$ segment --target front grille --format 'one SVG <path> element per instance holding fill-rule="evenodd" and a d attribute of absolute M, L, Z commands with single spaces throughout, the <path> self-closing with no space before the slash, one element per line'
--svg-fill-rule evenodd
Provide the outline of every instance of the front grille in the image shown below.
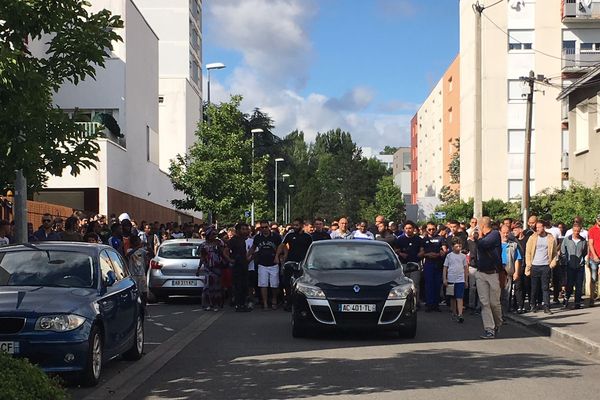
<path fill-rule="evenodd" d="M 382 323 L 391 322 L 398 318 L 398 317 L 402 310 L 402 307 L 386 307 L 383 313 L 382 312 L 381 321 Z"/>
<path fill-rule="evenodd" d="M 7 317 L 0 317 L 0 334 L 15 334 L 20 332 L 23 328 L 25 324 L 25 318 Z"/>

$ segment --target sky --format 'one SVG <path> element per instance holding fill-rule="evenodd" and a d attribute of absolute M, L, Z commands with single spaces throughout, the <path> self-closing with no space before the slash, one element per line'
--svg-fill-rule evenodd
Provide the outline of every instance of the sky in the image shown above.
<path fill-rule="evenodd" d="M 275 122 L 275 133 L 282 137 L 296 129 L 304 131 L 306 140 L 313 141 L 317 133 L 340 127 L 350 133 L 359 146 L 379 150 L 386 146 L 408 146 L 410 142 L 409 129 L 410 120 L 457 54 L 459 49 L 458 0 L 203 0 L 203 64 L 218 62 L 226 64 L 227 68 L 211 71 L 211 102 L 227 101 L 232 93 L 244 96 L 242 111 L 248 112 L 257 107 L 268 113 Z"/>

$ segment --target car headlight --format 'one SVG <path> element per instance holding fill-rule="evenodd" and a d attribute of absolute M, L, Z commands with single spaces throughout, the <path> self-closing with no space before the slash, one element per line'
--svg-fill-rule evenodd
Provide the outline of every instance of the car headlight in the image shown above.
<path fill-rule="evenodd" d="M 308 285 L 301 283 L 297 283 L 296 287 L 298 291 L 302 293 L 308 298 L 325 299 L 326 297 L 323 291 L 319 288 L 315 286 Z"/>
<path fill-rule="evenodd" d="M 389 294 L 388 296 L 388 300 L 405 299 L 407 298 L 410 293 L 414 292 L 414 288 L 412 284 L 408 284 L 410 285 L 403 285 L 397 286 L 391 289 Z"/>
<path fill-rule="evenodd" d="M 73 314 L 63 315 L 52 315 L 40 317 L 36 320 L 35 330 L 42 331 L 67 332 L 78 328 L 85 322 L 85 318 L 81 316 Z"/>

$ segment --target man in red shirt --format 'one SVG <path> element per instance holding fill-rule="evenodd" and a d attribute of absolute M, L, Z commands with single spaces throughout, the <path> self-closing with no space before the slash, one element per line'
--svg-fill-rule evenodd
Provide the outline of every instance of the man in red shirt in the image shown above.
<path fill-rule="evenodd" d="M 592 227 L 590 229 L 588 233 L 589 245 L 589 259 L 591 274 L 591 279 L 592 283 L 590 301 L 590 306 L 593 306 L 594 301 L 597 295 L 598 269 L 600 265 L 600 213 L 596 217 L 596 224 Z"/>

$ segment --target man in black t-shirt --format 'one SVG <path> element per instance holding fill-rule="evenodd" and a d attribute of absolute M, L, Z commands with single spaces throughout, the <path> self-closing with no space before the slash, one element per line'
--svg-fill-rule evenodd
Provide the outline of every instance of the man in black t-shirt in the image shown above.
<path fill-rule="evenodd" d="M 233 268 L 233 283 L 235 304 L 236 312 L 251 311 L 246 305 L 246 301 L 248 293 L 248 265 L 246 243 L 250 230 L 248 224 L 244 223 L 239 223 L 235 225 L 235 235 L 228 241 L 228 246 L 231 252 L 231 257 L 234 261 Z"/>
<path fill-rule="evenodd" d="M 272 308 L 276 310 L 279 284 L 279 269 L 277 253 L 278 246 L 281 244 L 281 239 L 273 234 L 271 232 L 268 221 L 265 220 L 260 222 L 260 233 L 255 236 L 253 242 L 252 246 L 248 252 L 247 256 L 249 260 L 254 259 L 258 267 L 258 286 L 260 287 L 264 309 L 268 311 L 268 287 L 272 288 Z"/>
<path fill-rule="evenodd" d="M 314 231 L 311 236 L 312 237 L 312 241 L 314 242 L 322 240 L 330 240 L 331 238 L 330 234 L 324 230 L 324 221 L 322 218 L 318 217 L 316 218 L 315 218 L 313 223 L 314 229 Z"/>
<path fill-rule="evenodd" d="M 285 292 L 285 311 L 289 310 L 290 306 L 289 297 L 290 287 L 293 271 L 291 268 L 285 266 L 286 261 L 302 262 L 313 240 L 311 236 L 303 230 L 304 223 L 302 219 L 296 218 L 293 222 L 291 228 L 285 236 L 282 243 L 279 247 L 277 254 L 280 263 L 284 265 L 282 287 Z"/>
<path fill-rule="evenodd" d="M 417 225 L 411 221 L 406 221 L 403 235 L 396 239 L 396 240 L 392 246 L 398 255 L 401 263 L 405 264 L 409 262 L 414 262 L 420 264 L 423 252 L 423 240 L 416 232 Z M 419 307 L 420 299 L 419 295 L 421 278 L 421 272 L 420 268 L 418 270 L 407 273 L 407 277 L 413 280 L 416 292 L 417 304 Z"/>

